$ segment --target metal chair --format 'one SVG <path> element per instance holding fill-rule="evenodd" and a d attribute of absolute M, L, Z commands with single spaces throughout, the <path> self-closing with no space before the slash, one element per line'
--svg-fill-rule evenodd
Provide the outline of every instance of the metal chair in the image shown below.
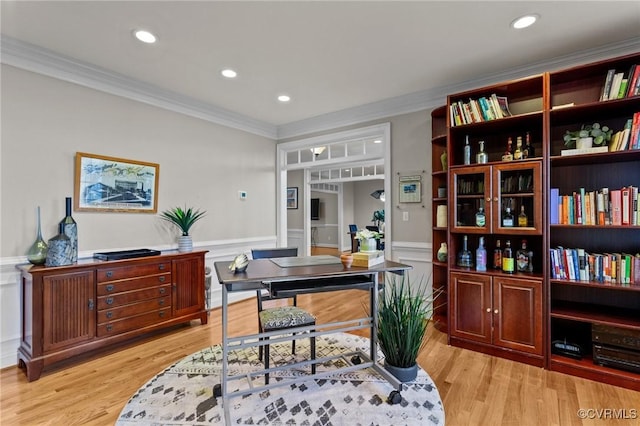
<path fill-rule="evenodd" d="M 258 289 L 257 294 L 259 329 L 260 333 L 278 330 L 284 330 L 296 327 L 314 325 L 316 324 L 316 317 L 303 309 L 297 307 L 297 296 L 292 296 L 278 297 Z M 253 259 L 260 259 L 282 257 L 292 257 L 297 256 L 297 248 L 274 248 L 272 249 L 252 249 L 252 255 Z M 266 308 L 262 303 L 278 299 L 289 299 L 292 303 L 285 306 L 281 306 Z M 265 369 L 269 369 L 269 346 L 267 343 L 264 347 L 264 361 Z M 311 353 L 311 359 L 315 360 L 316 356 L 315 337 L 310 337 Z M 259 345 L 259 359 L 263 361 L 263 346 Z M 296 340 L 292 338 L 292 354 L 295 354 L 295 344 Z M 269 384 L 269 373 L 265 374 L 265 384 Z M 311 365 L 313 375 L 316 371 L 316 364 Z"/>

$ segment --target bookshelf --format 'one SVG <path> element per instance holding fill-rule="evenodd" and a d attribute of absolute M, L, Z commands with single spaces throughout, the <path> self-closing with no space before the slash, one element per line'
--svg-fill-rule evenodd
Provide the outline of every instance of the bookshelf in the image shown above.
<path fill-rule="evenodd" d="M 614 134 L 622 132 L 631 120 L 630 140 L 639 129 L 640 91 L 634 92 L 634 79 L 640 60 L 639 52 L 633 54 L 505 82 L 449 95 L 445 112 L 447 116 L 446 148 L 448 157 L 447 190 L 448 224 L 448 331 L 450 344 L 543 367 L 548 369 L 633 389 L 640 390 L 640 283 L 632 273 L 626 282 L 588 276 L 564 279 L 554 273 L 550 250 L 558 247 L 583 249 L 586 257 L 601 254 L 617 260 L 640 252 L 640 210 L 635 223 L 630 206 L 630 224 L 604 224 L 598 220 L 580 224 L 555 222 L 552 195 L 594 194 L 588 209 L 581 204 L 585 213 L 597 207 L 597 193 L 604 188 L 611 190 L 640 187 L 640 148 L 574 155 L 560 155 L 566 149 L 564 135 L 585 125 L 599 123 L 612 129 Z M 638 370 L 602 363 L 601 350 L 595 346 L 594 330 L 600 326 L 611 327 L 633 336 L 636 347 L 631 349 L 631 357 L 638 360 Z M 533 272 L 504 273 L 499 269 L 492 269 L 492 251 L 499 239 L 503 246 L 508 238 L 515 253 L 522 238 L 533 252 Z M 484 120 L 457 117 L 465 107 L 472 110 L 474 101 L 493 95 L 508 102 L 509 114 Z M 488 257 L 487 272 L 457 265 L 456 258 L 466 238 L 474 259 L 480 236 L 484 238 Z M 510 137 L 514 148 L 518 136 L 524 138 L 527 133 L 533 143 L 534 155 L 520 159 L 510 159 L 505 155 Z M 583 347 L 582 359 L 575 359 L 555 353 L 552 342 L 565 339 Z M 627 79 L 627 89 L 615 97 L 612 91 L 603 99 L 607 77 L 612 69 Z M 516 219 L 522 205 L 527 216 L 527 226 L 503 226 L 502 218 L 509 205 Z M 479 227 L 474 220 L 479 207 L 483 207 L 487 220 Z M 479 163 L 476 159 L 481 140 L 488 159 Z M 468 139 L 471 150 L 470 159 L 466 157 L 465 146 Z M 434 251 L 436 238 L 442 238 L 434 224 Z M 434 213 L 441 200 L 434 196 Z M 434 175 L 436 168 L 436 155 L 432 150 Z"/>
<path fill-rule="evenodd" d="M 448 169 L 443 167 L 441 158 L 447 149 L 447 111 L 446 106 L 440 106 L 431 111 L 431 117 L 432 134 L 431 145 L 432 169 L 431 177 L 432 181 L 432 281 L 433 289 L 442 289 L 442 293 L 435 302 L 435 306 L 433 319 L 435 328 L 446 333 L 447 329 L 447 297 L 448 263 L 447 259 L 443 260 L 438 259 L 438 251 L 443 243 L 447 245 L 447 233 L 448 227 L 442 223 L 438 223 L 438 210 L 447 210 L 447 199 Z"/>

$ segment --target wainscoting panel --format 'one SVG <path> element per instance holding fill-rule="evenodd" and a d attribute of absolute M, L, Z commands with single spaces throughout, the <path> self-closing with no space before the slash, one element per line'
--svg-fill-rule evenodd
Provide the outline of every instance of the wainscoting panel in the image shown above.
<path fill-rule="evenodd" d="M 421 243 L 394 241 L 392 244 L 392 259 L 400 263 L 410 265 L 414 268 L 408 274 L 410 284 L 417 285 L 422 281 L 428 281 L 428 293 L 430 294 L 432 290 L 432 283 L 431 279 L 432 269 L 432 243 Z"/>

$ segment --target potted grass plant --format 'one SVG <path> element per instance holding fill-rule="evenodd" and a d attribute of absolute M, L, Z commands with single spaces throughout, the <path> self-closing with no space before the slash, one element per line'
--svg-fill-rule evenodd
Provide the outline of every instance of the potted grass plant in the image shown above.
<path fill-rule="evenodd" d="M 380 348 L 385 357 L 384 365 L 387 370 L 402 382 L 407 382 L 416 378 L 418 369 L 417 360 L 418 354 L 426 342 L 425 336 L 428 324 L 433 314 L 434 302 L 442 292 L 441 288 L 433 290 L 429 287 L 430 278 L 422 279 L 414 287 L 409 283 L 409 279 L 405 276 L 398 277 L 389 275 L 391 279 L 385 286 L 385 290 L 378 303 L 378 312 L 377 337 Z"/>
<path fill-rule="evenodd" d="M 199 220 L 205 216 L 206 212 L 191 208 L 185 208 L 176 207 L 166 210 L 161 213 L 161 217 L 165 220 L 177 226 L 182 233 L 178 240 L 178 252 L 189 252 L 193 250 L 192 238 L 189 232 L 192 226 Z"/>

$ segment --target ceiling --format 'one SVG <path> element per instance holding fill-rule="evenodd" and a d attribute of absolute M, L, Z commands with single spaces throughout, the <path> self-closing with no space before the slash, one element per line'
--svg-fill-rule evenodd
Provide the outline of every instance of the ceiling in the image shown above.
<path fill-rule="evenodd" d="M 59 54 L 170 93 L 276 127 L 289 125 L 340 111 L 347 114 L 355 108 L 421 93 L 442 93 L 441 104 L 447 88 L 501 74 L 506 70 L 528 70 L 535 64 L 549 64 L 565 56 L 617 44 L 640 46 L 640 1 L 556 1 L 550 2 L 528 1 L 493 2 L 477 1 L 440 1 L 307 2 L 287 1 L 272 2 L 166 1 L 3 1 L 1 5 L 1 29 L 3 36 L 51 50 Z M 541 19 L 532 27 L 518 31 L 509 28 L 512 19 L 527 13 L 538 13 Z M 142 44 L 131 36 L 136 28 L 148 29 L 159 37 L 155 45 Z M 220 77 L 220 71 L 226 67 L 234 68 L 239 75 L 234 81 Z M 288 93 L 293 99 L 287 104 L 278 103 L 276 96 L 281 93 Z"/>

